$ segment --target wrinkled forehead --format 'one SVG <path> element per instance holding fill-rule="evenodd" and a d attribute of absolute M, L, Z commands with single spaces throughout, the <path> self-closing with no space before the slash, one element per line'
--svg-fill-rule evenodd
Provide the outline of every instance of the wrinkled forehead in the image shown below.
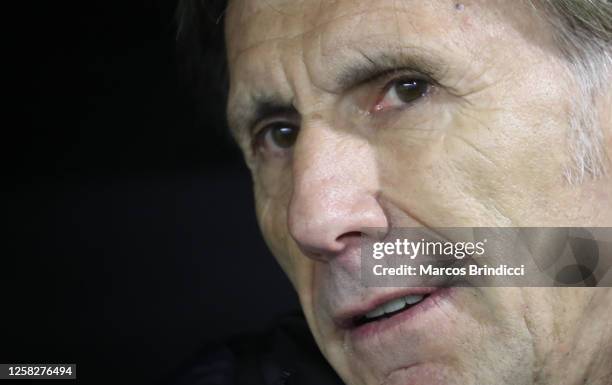
<path fill-rule="evenodd" d="M 512 29 L 523 30 L 533 30 L 535 20 L 528 16 L 534 14 L 533 3 L 528 0 L 507 1 L 502 0 L 326 0 L 230 0 L 226 15 L 225 29 L 229 62 L 234 61 L 241 54 L 260 45 L 282 39 L 286 40 L 311 35 L 315 32 L 341 32 L 335 35 L 335 39 L 344 34 L 362 35 L 374 32 L 371 27 L 380 28 L 382 22 L 399 31 L 409 23 L 426 33 L 425 29 L 449 32 L 446 16 L 463 13 L 461 20 L 466 28 L 480 22 L 499 22 L 512 24 Z"/>
<path fill-rule="evenodd" d="M 393 44 L 398 43 L 396 23 L 403 10 L 416 0 L 397 1 L 390 0 L 235 0 L 230 3 L 226 15 L 226 36 L 231 85 L 228 107 L 230 124 L 250 119 L 233 119 L 232 111 L 251 116 L 256 100 L 268 100 L 277 105 L 288 105 L 301 98 L 290 89 L 290 84 L 300 84 L 303 92 L 305 83 L 296 79 L 308 79 L 309 84 L 331 93 L 338 93 L 337 71 L 353 60 L 355 55 L 369 52 L 383 41 Z M 427 7 L 420 6 L 411 10 L 418 19 L 419 12 L 424 16 Z M 448 0 L 438 0 L 448 4 L 453 4 Z"/>
<path fill-rule="evenodd" d="M 332 20 L 336 20 L 349 13 L 354 14 L 368 10 L 367 1 L 363 0 L 335 1 L 325 0 L 232 0 L 229 5 L 226 16 L 226 39 L 228 43 L 228 55 L 230 62 L 242 53 L 263 43 L 303 35 Z"/>
<path fill-rule="evenodd" d="M 519 44 L 534 44 L 548 34 L 537 31 L 542 24 L 535 22 L 528 0 L 507 1 L 502 0 L 231 0 L 225 18 L 227 50 L 231 84 L 228 111 L 230 127 L 245 126 L 261 101 L 271 101 L 278 105 L 300 105 L 302 100 L 321 100 L 308 93 L 339 94 L 346 89 L 343 75 L 365 60 L 374 61 L 402 62 L 404 67 L 413 67 L 438 70 L 451 66 L 457 69 L 467 62 L 474 68 L 489 58 L 501 60 L 510 53 L 509 47 Z"/>

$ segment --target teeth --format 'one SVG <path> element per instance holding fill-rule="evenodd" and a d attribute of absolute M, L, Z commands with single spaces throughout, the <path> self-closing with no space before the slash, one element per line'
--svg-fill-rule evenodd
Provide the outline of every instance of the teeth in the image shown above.
<path fill-rule="evenodd" d="M 376 318 L 382 316 L 383 314 L 387 314 L 395 312 L 404 308 L 408 305 L 408 306 L 413 305 L 423 300 L 424 296 L 422 295 L 409 295 L 404 297 L 392 300 L 382 305 L 370 312 L 365 315 L 366 319 Z"/>
<path fill-rule="evenodd" d="M 415 304 L 423 300 L 424 296 L 422 295 L 409 295 L 403 298 L 405 299 L 406 304 L 411 305 Z"/>
<path fill-rule="evenodd" d="M 388 302 L 383 305 L 385 313 L 391 313 L 400 310 L 405 307 L 406 303 L 404 299 L 405 298 L 399 298 Z"/>
<path fill-rule="evenodd" d="M 384 309 L 382 305 L 374 310 L 366 314 L 365 318 L 375 318 L 380 316 L 384 314 Z"/>

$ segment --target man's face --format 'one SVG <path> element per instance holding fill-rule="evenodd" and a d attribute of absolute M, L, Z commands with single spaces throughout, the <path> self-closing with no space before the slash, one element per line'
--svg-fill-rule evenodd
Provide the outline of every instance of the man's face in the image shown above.
<path fill-rule="evenodd" d="M 407 288 L 365 288 L 359 278 L 360 237 L 366 228 L 480 226 L 612 226 L 612 185 L 608 179 L 571 186 L 562 176 L 573 163 L 567 140 L 569 116 L 579 89 L 555 47 L 546 25 L 522 2 L 441 1 L 343 0 L 234 0 L 229 7 L 226 24 L 231 84 L 229 103 L 230 122 L 253 175 L 258 218 L 267 243 L 296 288 L 309 325 L 324 355 L 348 384 L 518 384 L 561 380 L 585 374 L 577 358 L 567 364 L 568 352 L 588 348 L 593 339 L 577 326 L 602 322 L 610 334 L 609 314 L 593 303 L 612 303 L 609 290 L 502 288 L 439 289 L 408 310 L 382 320 L 361 325 L 354 321 L 383 303 L 413 293 Z"/>

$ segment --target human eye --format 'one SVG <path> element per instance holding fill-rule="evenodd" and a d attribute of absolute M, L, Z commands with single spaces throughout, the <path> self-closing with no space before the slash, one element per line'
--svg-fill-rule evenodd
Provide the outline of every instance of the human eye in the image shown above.
<path fill-rule="evenodd" d="M 392 79 L 385 84 L 382 90 L 381 96 L 377 98 L 371 110 L 374 113 L 390 110 L 399 109 L 412 104 L 430 92 L 432 86 L 430 82 L 425 79 L 419 78 L 415 76 L 401 76 Z"/>
<path fill-rule="evenodd" d="M 265 157 L 282 157 L 286 156 L 290 153 L 296 142 L 299 130 L 299 127 L 294 123 L 283 121 L 278 121 L 262 125 L 261 128 L 257 129 L 254 135 L 253 147 L 256 154 L 261 154 Z"/>

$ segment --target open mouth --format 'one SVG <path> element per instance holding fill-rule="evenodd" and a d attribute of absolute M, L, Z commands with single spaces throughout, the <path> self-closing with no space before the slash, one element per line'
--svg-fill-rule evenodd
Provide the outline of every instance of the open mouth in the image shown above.
<path fill-rule="evenodd" d="M 427 298 L 430 294 L 417 295 L 413 294 L 398 298 L 396 298 L 382 304 L 366 314 L 359 316 L 353 318 L 353 326 L 357 327 L 369 323 L 392 317 L 409 309 L 419 304 Z"/>

